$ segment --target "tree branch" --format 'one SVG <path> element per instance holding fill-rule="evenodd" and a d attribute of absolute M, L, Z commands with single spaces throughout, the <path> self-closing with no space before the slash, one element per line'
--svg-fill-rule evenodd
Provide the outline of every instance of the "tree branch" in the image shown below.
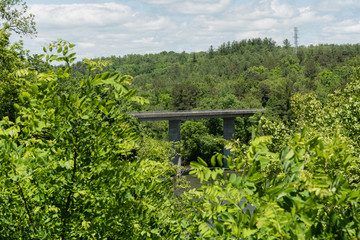
<path fill-rule="evenodd" d="M 27 200 L 24 195 L 21 185 L 19 181 L 17 181 L 17 186 L 18 184 L 20 194 L 22 199 L 24 203 L 24 206 L 26 210 L 29 220 L 34 231 L 36 231 L 35 225 L 29 208 L 28 205 Z M 15 175 L 17 174 L 16 171 L 12 165 L 12 167 L 13 171 Z"/>
<path fill-rule="evenodd" d="M 66 232 L 66 228 L 68 213 L 70 207 L 72 195 L 73 193 L 73 188 L 75 180 L 75 176 L 77 168 L 77 164 L 78 150 L 76 146 L 74 154 L 74 160 L 73 171 L 72 176 L 70 189 L 69 193 L 67 197 L 64 214 L 63 217 L 63 223 L 61 239 L 64 240 L 65 238 Z M 76 137 L 76 141 L 77 143 L 77 139 Z"/>

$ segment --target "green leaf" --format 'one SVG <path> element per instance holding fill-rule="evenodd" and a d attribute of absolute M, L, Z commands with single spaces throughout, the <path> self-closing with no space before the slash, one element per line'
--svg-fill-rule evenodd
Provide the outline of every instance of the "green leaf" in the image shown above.
<path fill-rule="evenodd" d="M 22 97 L 25 101 L 30 100 L 31 96 L 28 92 L 23 92 L 21 95 Z"/>
<path fill-rule="evenodd" d="M 233 159 L 230 155 L 227 159 L 227 164 L 231 170 L 232 168 L 233 170 L 234 165 L 233 164 Z"/>
<path fill-rule="evenodd" d="M 54 61 L 58 59 L 58 56 L 55 55 L 51 55 L 49 59 L 50 62 Z"/>
<path fill-rule="evenodd" d="M 57 49 L 57 53 L 61 53 L 62 51 L 62 46 L 59 46 Z"/>
<path fill-rule="evenodd" d="M 237 179 L 237 178 L 236 174 L 232 173 L 230 176 L 229 181 L 230 183 L 235 184 Z"/>
<path fill-rule="evenodd" d="M 32 92 L 34 95 L 38 94 L 39 90 L 38 86 L 36 84 L 32 84 Z"/>
<path fill-rule="evenodd" d="M 67 54 L 69 50 L 68 46 L 66 45 L 64 48 L 63 55 L 67 55 Z"/>
<path fill-rule="evenodd" d="M 68 169 L 72 169 L 74 164 L 74 161 L 73 160 L 69 160 L 69 161 L 64 162 L 64 167 Z"/>
<path fill-rule="evenodd" d="M 311 226 L 312 226 L 313 222 L 312 220 L 308 218 L 309 217 L 304 214 L 302 214 L 301 213 L 300 218 L 306 225 Z"/>
<path fill-rule="evenodd" d="M 20 108 L 20 106 L 16 103 L 14 103 L 14 106 L 16 110 L 19 110 Z"/>
<path fill-rule="evenodd" d="M 222 167 L 223 167 L 223 155 L 222 154 L 218 154 L 217 157 L 217 161 L 219 166 Z"/>
<path fill-rule="evenodd" d="M 243 237 L 246 238 L 258 232 L 259 231 L 258 229 L 254 229 L 244 228 L 243 230 L 242 228 Z"/>
<path fill-rule="evenodd" d="M 74 58 L 74 57 L 76 54 L 77 53 L 73 53 L 69 54 L 68 58 L 70 59 Z M 76 59 L 77 58 L 75 58 L 75 59 Z"/>
<path fill-rule="evenodd" d="M 157 229 L 153 229 L 152 228 L 151 233 L 156 234 L 160 233 L 159 232 L 159 230 Z"/>
<path fill-rule="evenodd" d="M 204 166 L 208 167 L 206 166 L 208 166 L 206 162 L 200 157 L 197 157 L 197 161 Z"/>
<path fill-rule="evenodd" d="M 206 182 L 207 181 L 209 180 L 209 179 L 212 175 L 212 171 L 210 169 L 206 169 L 204 178 Z"/>
<path fill-rule="evenodd" d="M 210 161 L 212 166 L 215 167 L 216 165 L 216 155 L 214 155 L 211 157 L 211 161 Z"/>
<path fill-rule="evenodd" d="M 285 159 L 289 160 L 293 158 L 294 156 L 294 152 L 292 149 L 286 154 Z"/>
<path fill-rule="evenodd" d="M 125 196 L 125 198 L 130 200 L 134 200 L 134 198 L 130 191 L 128 190 L 127 189 Z"/>
<path fill-rule="evenodd" d="M 102 74 L 101 79 L 105 80 L 106 79 L 110 76 L 110 73 L 108 72 L 106 72 Z"/>

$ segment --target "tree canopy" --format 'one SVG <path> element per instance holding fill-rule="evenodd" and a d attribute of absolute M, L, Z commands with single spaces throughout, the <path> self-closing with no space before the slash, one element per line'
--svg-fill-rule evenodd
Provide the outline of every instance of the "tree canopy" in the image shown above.
<path fill-rule="evenodd" d="M 34 15 L 28 12 L 28 7 L 26 3 L 22 0 L 4 0 L 0 2 L 0 22 L 5 29 L 10 30 L 18 34 L 35 34 L 36 32 L 34 17 Z"/>

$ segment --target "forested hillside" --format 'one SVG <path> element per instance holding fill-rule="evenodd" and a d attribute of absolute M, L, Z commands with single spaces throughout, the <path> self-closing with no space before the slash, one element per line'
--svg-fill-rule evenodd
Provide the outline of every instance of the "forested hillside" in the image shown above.
<path fill-rule="evenodd" d="M 325 45 L 300 47 L 295 55 L 294 48 L 290 46 L 288 41 L 284 40 L 284 46 L 280 46 L 270 39 L 265 38 L 228 42 L 216 48 L 211 46 L 207 52 L 188 53 L 162 52 L 158 54 L 134 55 L 127 55 L 123 57 L 104 57 L 100 59 L 109 61 L 109 66 L 105 67 L 103 71 L 118 71 L 135 77 L 134 87 L 138 90 L 138 94 L 147 98 L 152 103 L 139 111 L 167 110 L 218 109 L 265 107 L 271 110 L 271 116 L 279 116 L 284 119 L 292 118 L 289 107 L 290 96 L 296 93 L 314 93 L 325 102 L 328 94 L 344 87 L 354 75 L 354 71 L 352 67 L 360 65 L 360 44 L 352 45 Z M 85 64 L 80 62 L 74 65 L 73 70 L 85 74 Z"/>
<path fill-rule="evenodd" d="M 354 67 L 360 66 L 360 44 L 350 45 L 332 45 L 302 46 L 297 49 L 297 55 L 287 39 L 280 46 L 270 39 L 266 38 L 227 42 L 216 48 L 211 46 L 207 52 L 188 53 L 162 52 L 158 54 L 134 55 L 128 55 L 121 57 L 104 57 L 98 60 L 104 64 L 103 71 L 116 71 L 136 77 L 133 86 L 137 91 L 137 95 L 148 99 L 150 104 L 132 106 L 132 111 L 159 111 L 199 109 L 203 110 L 249 108 L 266 108 L 265 116 L 270 120 L 280 119 L 290 125 L 295 116 L 290 104 L 291 98 L 296 93 L 306 94 L 313 93 L 322 103 L 326 103 L 328 96 L 336 90 L 342 90 L 355 75 Z M 209 159 L 214 152 L 220 152 L 225 143 L 219 139 L 222 137 L 222 119 L 212 119 L 193 122 L 186 122 L 182 127 L 182 139 L 183 147 L 181 151 L 184 159 L 188 161 L 195 160 L 197 156 Z M 237 118 L 235 137 L 243 143 L 248 143 L 252 133 L 252 126 L 256 126 L 259 119 L 257 115 L 255 118 Z M 158 139 L 167 139 L 167 122 L 141 124 L 147 134 Z M 86 75 L 86 61 L 73 64 L 73 71 L 80 76 Z"/>

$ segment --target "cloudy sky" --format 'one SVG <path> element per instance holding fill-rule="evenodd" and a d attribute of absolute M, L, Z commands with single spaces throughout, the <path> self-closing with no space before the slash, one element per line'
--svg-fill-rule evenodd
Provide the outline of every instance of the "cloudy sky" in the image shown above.
<path fill-rule="evenodd" d="M 32 53 L 41 53 L 42 46 L 54 40 L 61 38 L 76 44 L 76 50 L 79 57 L 122 56 L 133 53 L 141 54 L 168 51 L 182 52 L 207 51 L 212 44 L 216 49 L 223 42 L 261 37 L 273 38 L 280 46 L 285 38 L 294 43 L 294 27 L 298 27 L 299 35 L 299 45 L 305 45 L 325 43 L 343 44 L 360 42 L 360 0 L 252 0 L 106 0 L 25 0 L 29 6 L 29 12 L 35 14 L 38 32 L 37 37 L 23 39 L 25 43 L 25 48 L 30 49 Z"/>

